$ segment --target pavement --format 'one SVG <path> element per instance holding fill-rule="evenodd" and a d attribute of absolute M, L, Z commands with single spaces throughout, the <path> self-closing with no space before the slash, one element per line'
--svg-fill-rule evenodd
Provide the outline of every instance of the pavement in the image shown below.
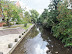
<path fill-rule="evenodd" d="M 3 54 L 6 54 L 12 49 L 8 48 L 8 44 L 13 43 L 14 46 L 16 43 L 17 42 L 14 42 L 16 38 L 19 40 L 19 35 L 23 34 L 21 33 L 25 31 L 25 30 L 21 28 L 17 28 L 7 29 L 3 29 L 3 27 L 0 27 L 0 52 L 3 52 Z"/>
<path fill-rule="evenodd" d="M 10 48 L 8 48 L 8 44 L 11 43 L 13 43 L 13 45 L 17 44 L 14 42 L 15 39 L 19 37 L 20 34 L 10 34 L 8 35 L 0 36 L 0 52 L 3 52 L 3 54 L 7 54 L 9 52 Z"/>
<path fill-rule="evenodd" d="M 4 29 L 0 27 L 0 52 L 4 52 L 2 53 L 4 54 L 11 54 L 11 51 L 13 51 L 15 48 L 20 42 L 24 37 L 26 33 L 27 35 L 27 32 L 30 31 L 30 30 L 34 25 L 30 26 L 28 29 L 28 31 L 27 30 L 26 32 L 23 36 L 22 34 L 25 30 L 22 28 L 18 28 L 6 29 L 4 31 Z M 12 48 L 8 48 L 8 44 L 10 44 L 10 43 L 14 44 L 12 45 L 13 47 Z M 15 42 L 15 39 L 18 39 L 18 42 Z M 22 38 L 19 38 L 19 37 L 21 34 Z M 9 52 L 10 52 L 10 53 L 9 53 Z"/>
<path fill-rule="evenodd" d="M 0 27 L 0 30 L 3 30 L 4 27 Z"/>

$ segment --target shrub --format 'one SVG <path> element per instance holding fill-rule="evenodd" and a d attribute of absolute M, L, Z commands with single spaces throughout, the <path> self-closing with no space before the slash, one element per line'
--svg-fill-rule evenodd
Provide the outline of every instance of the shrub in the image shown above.
<path fill-rule="evenodd" d="M 26 24 L 25 22 L 24 27 L 27 27 L 27 23 Z"/>
<path fill-rule="evenodd" d="M 9 26 L 6 24 L 2 25 L 5 26 Z M 10 23 L 10 25 L 13 25 L 13 23 Z"/>

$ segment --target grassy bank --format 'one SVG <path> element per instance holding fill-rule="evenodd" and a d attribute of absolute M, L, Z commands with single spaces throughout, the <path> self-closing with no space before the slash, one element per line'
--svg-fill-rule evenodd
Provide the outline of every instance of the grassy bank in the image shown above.
<path fill-rule="evenodd" d="M 29 25 L 28 23 L 26 27 L 24 27 L 24 24 L 16 25 L 14 25 L 10 27 L 5 27 L 2 29 L 6 29 L 15 28 L 20 27 L 26 30 L 27 29 L 33 24 L 31 23 L 29 23 Z"/>

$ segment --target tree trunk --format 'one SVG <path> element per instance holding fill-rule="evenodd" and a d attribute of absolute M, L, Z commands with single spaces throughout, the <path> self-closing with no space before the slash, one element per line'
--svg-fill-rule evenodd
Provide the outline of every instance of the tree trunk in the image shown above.
<path fill-rule="evenodd" d="M 7 24 L 9 28 L 10 26 L 9 19 L 7 19 Z"/>

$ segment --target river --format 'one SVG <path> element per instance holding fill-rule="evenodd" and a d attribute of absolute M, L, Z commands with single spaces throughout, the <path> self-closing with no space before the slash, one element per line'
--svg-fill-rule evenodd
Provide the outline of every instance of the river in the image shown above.
<path fill-rule="evenodd" d="M 40 26 L 38 27 L 33 27 L 31 30 L 25 37 L 21 42 L 12 53 L 13 54 L 72 54 L 72 49 L 64 47 L 65 46 L 61 43 L 62 42 L 58 40 L 51 35 L 53 34 L 51 34 L 49 29 L 46 30 L 44 29 Z"/>

